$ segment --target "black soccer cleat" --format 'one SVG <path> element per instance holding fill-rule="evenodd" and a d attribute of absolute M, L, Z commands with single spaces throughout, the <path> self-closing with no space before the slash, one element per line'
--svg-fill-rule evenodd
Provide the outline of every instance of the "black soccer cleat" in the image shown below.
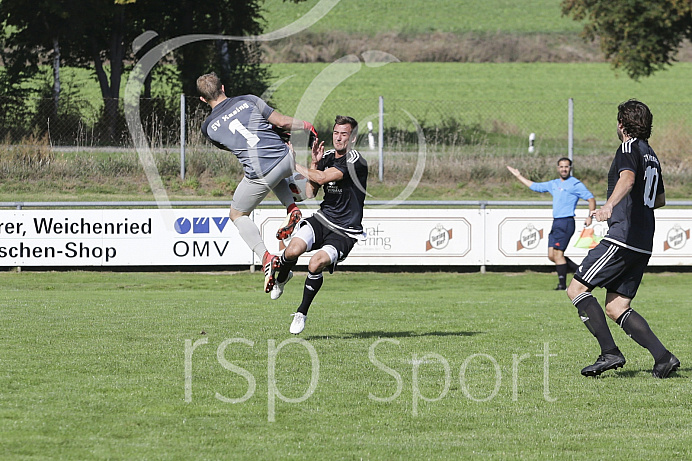
<path fill-rule="evenodd" d="M 567 289 L 568 288 L 564 285 L 560 285 L 558 284 L 556 288 L 553 290 L 558 291 L 563 291 Z"/>
<path fill-rule="evenodd" d="M 672 353 L 668 352 L 666 353 L 667 359 L 664 360 L 655 364 L 652 371 L 652 375 L 653 377 L 662 379 L 668 377 L 670 373 L 678 369 L 680 365 L 680 362 Z"/>
<path fill-rule="evenodd" d="M 603 354 L 598 357 L 595 363 L 581 370 L 581 374 L 585 376 L 598 376 L 607 370 L 620 368 L 625 365 L 626 361 L 622 354 Z"/>

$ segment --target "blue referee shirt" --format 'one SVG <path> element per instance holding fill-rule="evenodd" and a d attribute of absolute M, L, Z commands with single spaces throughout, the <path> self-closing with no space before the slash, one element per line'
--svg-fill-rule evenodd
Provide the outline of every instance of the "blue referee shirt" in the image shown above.
<path fill-rule="evenodd" d="M 594 197 L 592 193 L 584 186 L 582 182 L 571 176 L 564 181 L 560 178 L 545 182 L 538 183 L 534 182 L 530 187 L 531 190 L 542 193 L 549 192 L 553 198 L 553 218 L 574 217 L 577 204 L 579 199 L 588 200 Z"/>

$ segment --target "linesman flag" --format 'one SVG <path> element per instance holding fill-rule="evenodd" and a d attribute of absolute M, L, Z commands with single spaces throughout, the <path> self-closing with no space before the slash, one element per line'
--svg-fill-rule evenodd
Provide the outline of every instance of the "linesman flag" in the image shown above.
<path fill-rule="evenodd" d="M 577 248 L 582 248 L 589 249 L 593 248 L 601 241 L 603 237 L 594 235 L 594 229 L 585 227 L 582 231 L 578 239 L 574 245 Z"/>

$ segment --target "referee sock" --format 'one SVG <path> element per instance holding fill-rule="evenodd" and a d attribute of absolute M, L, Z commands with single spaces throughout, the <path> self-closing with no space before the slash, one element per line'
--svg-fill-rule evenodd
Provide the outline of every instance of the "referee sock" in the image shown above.
<path fill-rule="evenodd" d="M 301 304 L 297 310 L 297 312 L 307 315 L 310 305 L 323 284 L 323 272 L 313 273 L 309 271 L 305 282 L 303 296 Z"/>
<path fill-rule="evenodd" d="M 556 265 L 556 268 L 558 276 L 558 287 L 566 287 L 566 281 L 567 269 L 568 265 L 566 264 L 559 264 L 561 265 Z"/>
<path fill-rule="evenodd" d="M 291 269 L 296 265 L 298 260 L 290 260 L 285 257 L 285 253 L 280 256 L 280 264 L 278 273 L 275 280 L 279 283 L 283 283 L 286 279 Z"/>
<path fill-rule="evenodd" d="M 656 362 L 659 362 L 665 355 L 667 350 L 650 328 L 646 320 L 639 314 L 630 307 L 616 321 L 625 332 L 630 337 L 641 346 L 649 350 Z"/>
<path fill-rule="evenodd" d="M 584 292 L 573 299 L 572 301 L 579 313 L 581 320 L 598 341 L 601 348 L 602 354 L 620 353 L 615 343 L 607 323 L 606 317 L 600 305 L 595 297 L 589 292 Z"/>
<path fill-rule="evenodd" d="M 579 266 L 569 258 L 567 257 L 565 257 L 568 272 L 575 273 Z"/>

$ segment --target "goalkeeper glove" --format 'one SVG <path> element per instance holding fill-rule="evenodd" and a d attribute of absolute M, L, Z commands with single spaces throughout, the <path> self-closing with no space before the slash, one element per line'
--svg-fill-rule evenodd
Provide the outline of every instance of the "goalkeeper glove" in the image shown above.
<path fill-rule="evenodd" d="M 308 147 L 311 148 L 315 140 L 318 136 L 317 132 L 312 124 L 306 121 L 303 121 L 303 129 L 307 132 L 309 132 Z"/>

